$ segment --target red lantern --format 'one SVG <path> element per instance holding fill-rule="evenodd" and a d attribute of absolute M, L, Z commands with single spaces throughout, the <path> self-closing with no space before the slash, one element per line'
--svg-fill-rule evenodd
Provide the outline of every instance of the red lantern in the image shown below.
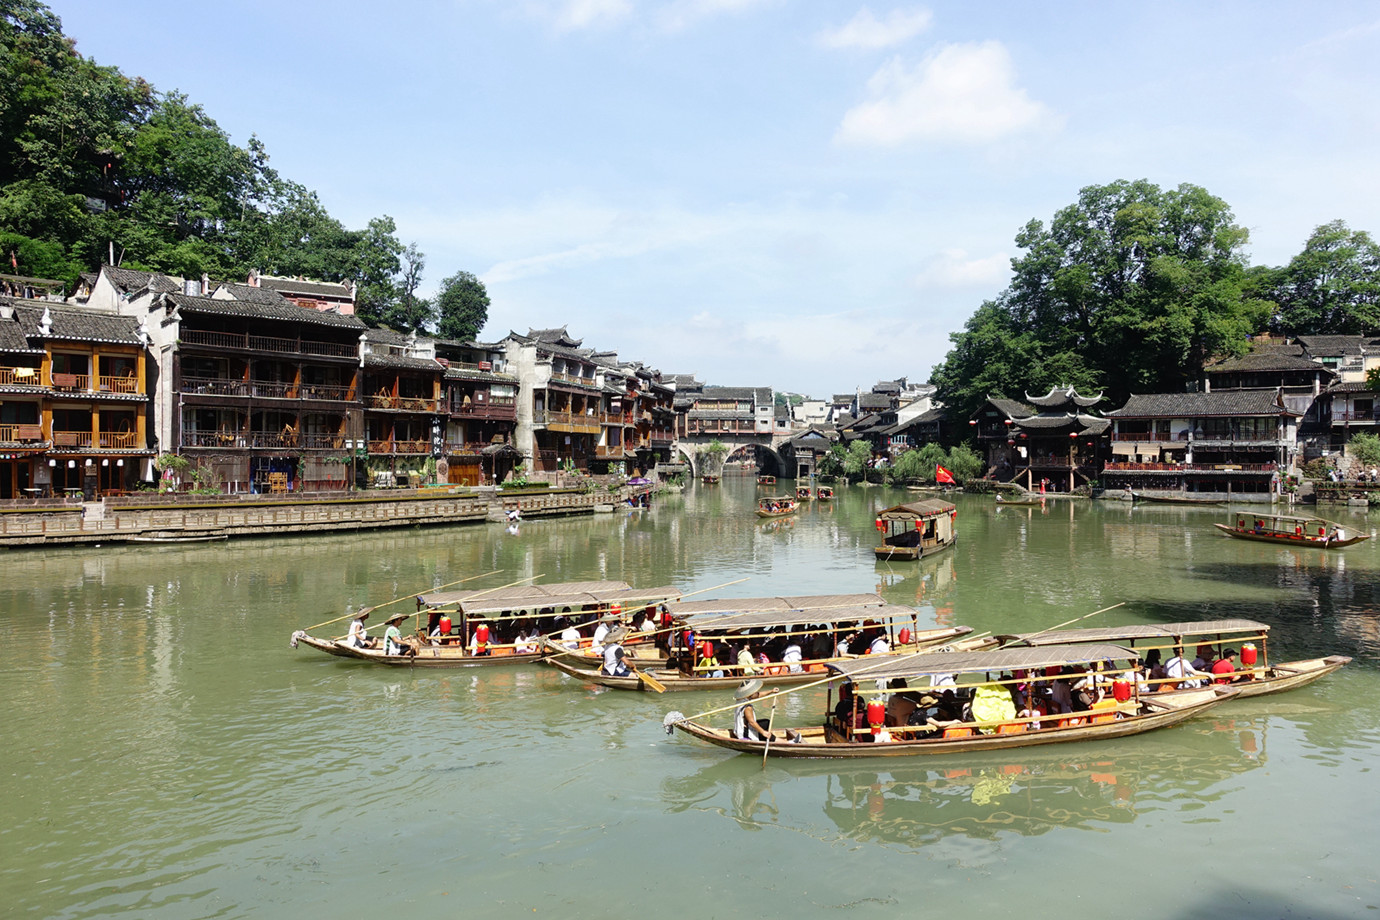
<path fill-rule="evenodd" d="M 876 529 L 880 532 L 886 530 L 886 524 L 884 520 L 880 518 L 876 518 L 875 525 Z"/>
<path fill-rule="evenodd" d="M 1243 665 L 1249 666 L 1253 666 L 1257 663 L 1258 657 L 1257 648 L 1252 644 L 1248 643 L 1241 646 L 1241 661 Z"/>
<path fill-rule="evenodd" d="M 1124 679 L 1119 679 L 1113 682 L 1113 695 L 1117 702 L 1125 702 L 1131 698 L 1131 689 L 1130 682 Z"/>
<path fill-rule="evenodd" d="M 874 730 L 885 724 L 885 706 L 882 702 L 873 700 L 867 703 L 867 720 L 869 724 Z"/>
<path fill-rule="evenodd" d="M 911 634 L 908 627 L 902 627 L 898 634 L 898 640 L 901 645 L 909 645 L 911 638 Z M 1244 659 L 1244 648 L 1243 650 L 1243 661 Z"/>
<path fill-rule="evenodd" d="M 968 423 L 971 426 L 976 426 L 979 422 L 975 419 L 970 419 Z"/>
<path fill-rule="evenodd" d="M 452 619 L 448 616 L 442 616 L 439 620 L 438 624 L 439 634 L 443 636 L 450 635 L 452 628 Z"/>
<path fill-rule="evenodd" d="M 1004 420 L 1004 424 L 1009 426 L 1013 424 L 1013 420 L 1009 418 Z"/>
<path fill-rule="evenodd" d="M 482 623 L 476 628 L 475 637 L 477 645 L 482 648 L 488 644 L 490 635 L 490 631 L 488 625 Z"/>
<path fill-rule="evenodd" d="M 1069 437 L 1072 439 L 1077 439 L 1078 435 L 1076 432 L 1070 432 Z"/>
<path fill-rule="evenodd" d="M 714 647 L 712 642 L 706 640 L 701 643 L 701 658 L 708 658 L 713 657 L 714 651 Z"/>

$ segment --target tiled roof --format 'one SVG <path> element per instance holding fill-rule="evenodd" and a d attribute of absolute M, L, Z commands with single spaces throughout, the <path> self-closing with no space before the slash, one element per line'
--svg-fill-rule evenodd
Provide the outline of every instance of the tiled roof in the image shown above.
<path fill-rule="evenodd" d="M 1046 432 L 1068 429 L 1081 433 L 1099 434 L 1107 429 L 1111 423 L 1106 419 L 1083 414 L 1069 413 L 1054 414 L 1050 413 L 1023 418 L 1015 422 L 1014 429 Z"/>
<path fill-rule="evenodd" d="M 576 339 L 569 335 L 567 327 L 563 326 L 558 328 L 548 329 L 529 329 L 528 338 L 546 345 L 558 345 L 570 348 L 576 348 L 582 344 L 582 339 Z"/>
<path fill-rule="evenodd" d="M 889 408 L 892 402 L 889 396 L 883 394 L 870 393 L 859 396 L 859 408 L 864 411 L 869 410 L 876 410 Z"/>
<path fill-rule="evenodd" d="M 842 405 L 846 404 L 850 405 L 855 398 L 855 394 L 834 394 L 831 399 L 831 403 L 834 405 Z"/>
<path fill-rule="evenodd" d="M 1291 371 L 1319 371 L 1323 373 L 1332 374 L 1331 370 L 1310 359 L 1285 353 L 1269 352 L 1265 353 L 1250 353 L 1237 358 L 1226 358 L 1205 368 L 1205 374 L 1217 374 L 1247 372 Z"/>
<path fill-rule="evenodd" d="M 11 353 L 43 354 L 44 350 L 31 347 L 24 333 L 20 320 L 17 316 L 8 320 L 0 320 L 0 352 Z M 13 303 L 7 298 L 0 298 L 0 303 Z"/>
<path fill-rule="evenodd" d="M 276 292 L 281 292 L 348 299 L 352 300 L 351 286 L 347 284 L 265 276 L 260 276 L 259 283 L 261 288 L 271 289 Z"/>
<path fill-rule="evenodd" d="M 1362 354 L 1362 347 L 1369 343 L 1370 337 L 1355 335 L 1314 335 L 1310 336 L 1298 336 L 1297 341 L 1301 344 L 1308 354 L 1314 357 L 1337 357 Z"/>
<path fill-rule="evenodd" d="M 1372 392 L 1368 384 L 1363 381 L 1353 381 L 1347 382 L 1337 381 L 1327 388 L 1325 392 L 1330 393 L 1345 393 Z"/>
<path fill-rule="evenodd" d="M 409 335 L 398 331 L 382 327 L 369 327 L 365 333 L 366 339 L 372 343 L 378 343 L 395 346 L 403 346 L 409 343 Z"/>
<path fill-rule="evenodd" d="M 1026 392 L 1026 401 L 1035 406 L 1043 408 L 1057 408 L 1071 403 L 1076 406 L 1085 408 L 1093 406 L 1102 400 L 1102 393 L 1095 396 L 1081 396 L 1072 385 L 1064 387 L 1054 387 L 1044 396 L 1033 396 Z"/>
<path fill-rule="evenodd" d="M 1035 415 L 1036 411 L 1032 407 L 1018 401 L 999 397 L 988 397 L 988 403 L 1010 418 L 1017 419 Z"/>
<path fill-rule="evenodd" d="M 708 399 L 728 399 L 753 400 L 759 405 L 769 403 L 772 399 L 772 392 L 770 387 L 735 387 L 705 386 L 701 392 L 701 398 Z"/>
<path fill-rule="evenodd" d="M 54 309 L 52 304 L 33 304 L 23 305 L 15 304 L 15 315 L 24 334 L 29 337 L 77 341 L 103 342 L 139 346 L 143 344 L 136 333 L 140 321 L 133 317 L 67 306 Z M 40 336 L 39 327 L 45 312 L 51 317 L 51 332 L 46 336 Z"/>
<path fill-rule="evenodd" d="M 365 366 L 403 368 L 430 371 L 440 373 L 444 371 L 443 367 L 433 359 L 386 354 L 367 354 L 364 359 Z"/>
<path fill-rule="evenodd" d="M 327 326 L 363 331 L 366 326 L 357 317 L 299 307 L 288 302 L 281 306 L 272 304 L 208 298 L 177 294 L 166 294 L 167 298 L 183 313 L 200 313 Z"/>
<path fill-rule="evenodd" d="M 160 273 L 146 272 L 103 265 L 100 271 L 106 275 L 117 289 L 124 293 L 133 293 L 146 289 L 156 293 L 173 293 L 181 290 L 181 285 L 173 279 Z"/>
<path fill-rule="evenodd" d="M 224 283 L 220 287 L 234 299 L 243 302 L 274 306 L 296 306 L 274 290 L 243 284 Z"/>
<path fill-rule="evenodd" d="M 1278 403 L 1278 391 L 1273 388 L 1223 390 L 1207 393 L 1180 393 L 1133 395 L 1123 408 L 1106 413 L 1109 417 L 1126 418 L 1182 418 L 1279 415 L 1293 414 Z"/>
<path fill-rule="evenodd" d="M 462 380 L 474 382 L 517 383 L 517 378 L 512 375 L 465 368 L 459 368 L 452 366 L 445 369 L 445 379 L 450 380 Z"/>

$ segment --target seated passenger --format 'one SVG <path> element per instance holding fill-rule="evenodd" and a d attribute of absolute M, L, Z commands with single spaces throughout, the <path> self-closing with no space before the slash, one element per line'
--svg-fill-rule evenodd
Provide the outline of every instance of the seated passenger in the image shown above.
<path fill-rule="evenodd" d="M 1183 657 L 1182 648 L 1175 648 L 1176 654 L 1165 665 L 1166 682 L 1160 686 L 1162 690 L 1173 689 L 1188 689 L 1200 687 L 1203 679 L 1209 677 L 1208 673 L 1196 668 Z"/>
<path fill-rule="evenodd" d="M 366 627 L 364 621 L 368 619 L 370 613 L 370 609 L 365 609 L 356 615 L 355 619 L 351 622 L 346 644 L 356 648 L 367 649 L 375 647 L 375 640 L 367 636 Z"/>
<path fill-rule="evenodd" d="M 1211 665 L 1211 672 L 1214 676 L 1214 683 L 1221 684 L 1228 684 L 1237 679 L 1234 675 L 1237 667 L 1234 660 L 1236 653 L 1233 648 L 1225 648 L 1222 657 Z"/>
<path fill-rule="evenodd" d="M 787 668 L 790 673 L 800 673 L 804 671 L 802 651 L 800 644 L 794 639 L 789 639 L 782 654 L 781 661 L 788 666 Z"/>

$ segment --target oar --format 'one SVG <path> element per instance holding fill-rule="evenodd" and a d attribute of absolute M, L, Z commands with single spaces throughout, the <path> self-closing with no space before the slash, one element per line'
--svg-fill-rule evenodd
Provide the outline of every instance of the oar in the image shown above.
<path fill-rule="evenodd" d="M 355 618 L 362 612 L 371 612 L 402 600 L 414 598 L 418 594 L 408 594 L 377 606 L 364 608 L 364 611 L 358 611 L 304 628 L 305 632 L 338 622 L 342 620 Z M 471 576 L 430 590 L 435 591 L 447 587 L 495 574 L 501 570 L 496 570 L 480 575 Z"/>
<path fill-rule="evenodd" d="M 1117 604 L 1065 622 L 1038 632 L 1029 635 L 1032 637 L 1038 636 L 1042 636 L 1063 628 L 1071 624 L 1114 609 L 1124 606 L 1126 602 L 1122 602 Z"/>
<path fill-rule="evenodd" d="M 777 706 L 778 695 L 773 694 L 771 712 L 769 717 L 767 737 L 763 755 L 762 768 L 765 771 L 770 745 L 775 732 L 775 714 Z"/>
<path fill-rule="evenodd" d="M 666 689 L 665 685 L 660 682 L 649 674 L 634 668 L 633 672 L 647 688 L 659 693 L 665 693 Z"/>

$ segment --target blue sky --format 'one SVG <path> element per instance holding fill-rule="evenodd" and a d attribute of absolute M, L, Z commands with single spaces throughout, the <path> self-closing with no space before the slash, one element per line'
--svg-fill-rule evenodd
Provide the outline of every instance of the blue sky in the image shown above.
<path fill-rule="evenodd" d="M 1338 219 L 1375 234 L 1380 193 L 1375 151 L 1380 148 L 1380 6 L 1375 3 L 856 3 L 773 0 L 463 0 L 399 4 L 54 0 L 52 6 L 83 54 L 200 103 L 237 144 L 257 133 L 280 173 L 318 191 L 331 213 L 353 228 L 385 213 L 427 254 L 426 290 L 462 268 L 482 277 L 494 302 L 481 339 L 563 324 L 586 344 L 719 385 L 767 385 L 822 397 L 898 376 L 926 379 L 974 308 L 1006 287 L 1017 229 L 1074 201 L 1080 188 L 1125 178 L 1200 185 L 1227 201 L 1252 237 L 1251 262 L 1283 265 L 1319 224 Z"/>

